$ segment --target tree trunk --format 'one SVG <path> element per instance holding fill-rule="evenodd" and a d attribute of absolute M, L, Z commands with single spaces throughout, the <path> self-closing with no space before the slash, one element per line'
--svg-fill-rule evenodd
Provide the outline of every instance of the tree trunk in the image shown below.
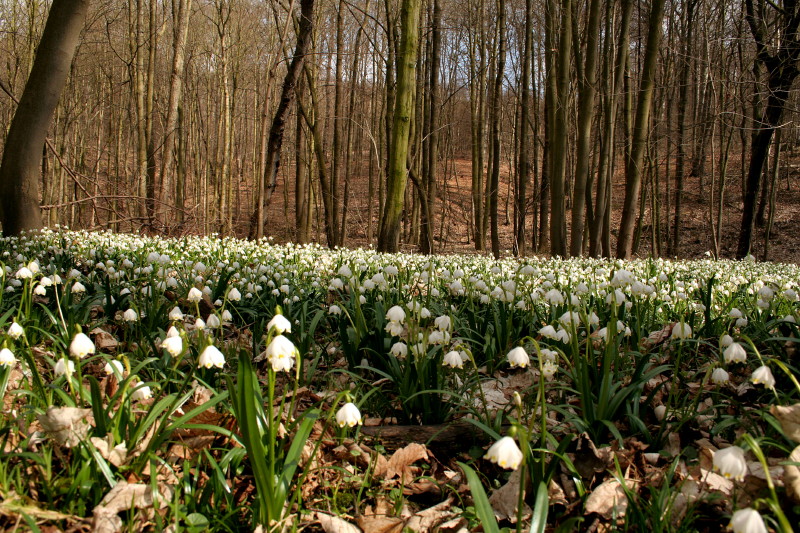
<path fill-rule="evenodd" d="M 522 57 L 522 68 L 520 84 L 520 117 L 518 123 L 518 144 L 519 150 L 516 181 L 515 237 L 513 248 L 515 255 L 522 256 L 526 254 L 527 187 L 530 175 L 529 148 L 528 134 L 529 130 L 531 68 L 532 56 L 533 8 L 533 0 L 525 0 L 525 32 Z"/>
<path fill-rule="evenodd" d="M 580 84 L 575 177 L 571 223 L 571 232 L 570 254 L 574 256 L 579 256 L 583 254 L 583 247 L 585 224 L 586 219 L 585 212 L 587 193 L 587 188 L 592 182 L 589 165 L 594 104 L 596 88 L 598 44 L 600 29 L 600 14 L 601 0 L 591 0 L 586 28 L 586 51 L 585 64 L 582 69 L 582 76 L 579 76 Z M 575 43 L 575 49 L 580 50 L 579 43 Z"/>
<path fill-rule="evenodd" d="M 173 0 L 173 57 L 166 119 L 164 127 L 163 152 L 161 164 L 161 201 L 158 210 L 162 216 L 156 217 L 163 219 L 163 207 L 168 205 L 177 206 L 174 188 L 172 167 L 175 151 L 179 148 L 175 147 L 175 132 L 177 128 L 185 65 L 185 56 L 186 42 L 191 11 L 192 0 Z"/>
<path fill-rule="evenodd" d="M 261 186 L 262 193 L 264 198 L 259 198 L 255 211 L 251 219 L 250 237 L 259 238 L 263 237 L 264 211 L 276 186 L 277 171 L 280 165 L 280 153 L 283 141 L 284 131 L 290 107 L 295 94 L 295 89 L 306 54 L 312 37 L 313 23 L 314 0 L 301 0 L 300 6 L 301 10 L 296 44 L 293 56 L 285 76 L 280 99 L 270 129 L 268 140 L 265 166 Z"/>
<path fill-rule="evenodd" d="M 386 200 L 378 243 L 378 252 L 396 252 L 399 247 L 399 240 L 407 179 L 407 159 L 409 147 L 409 138 L 415 93 L 415 78 L 418 55 L 418 32 L 420 5 L 420 0 L 403 0 L 401 10 L 401 39 L 398 53 L 397 86 L 394 109 L 393 127 L 389 157 Z"/>
<path fill-rule="evenodd" d="M 426 159 L 425 170 L 422 177 L 422 185 L 420 193 L 425 196 L 421 213 L 420 236 L 420 253 L 429 254 L 434 251 L 434 236 L 435 222 L 432 217 L 435 208 L 439 134 L 438 129 L 439 87 L 441 44 L 441 19 L 442 15 L 441 0 L 433 0 L 433 11 L 431 21 L 431 38 L 428 89 L 428 97 L 426 107 L 426 119 L 425 124 L 427 141 L 423 141 L 427 148 L 422 155 Z"/>
<path fill-rule="evenodd" d="M 649 128 L 650 111 L 655 84 L 658 54 L 661 38 L 665 0 L 653 0 L 648 25 L 648 34 L 640 87 L 631 141 L 631 150 L 626 165 L 626 179 L 625 194 L 617 248 L 617 257 L 626 259 L 631 257 L 633 249 L 633 237 L 638 214 L 638 208 L 642 177 L 642 169 Z"/>
<path fill-rule="evenodd" d="M 498 205 L 499 180 L 501 148 L 500 135 L 501 105 L 503 90 L 503 79 L 505 75 L 506 46 L 505 7 L 505 0 L 497 0 L 497 20 L 498 52 L 492 100 L 491 120 L 492 142 L 492 159 L 488 199 L 488 208 L 490 219 L 491 245 L 493 255 L 497 260 L 500 256 Z"/>
<path fill-rule="evenodd" d="M 67 78 L 88 10 L 89 0 L 53 0 L 47 20 L 28 79 L 7 135 L 0 167 L 0 220 L 4 235 L 17 235 L 21 232 L 42 228 L 42 222 L 39 204 L 39 182 L 43 148 L 48 130 Z"/>

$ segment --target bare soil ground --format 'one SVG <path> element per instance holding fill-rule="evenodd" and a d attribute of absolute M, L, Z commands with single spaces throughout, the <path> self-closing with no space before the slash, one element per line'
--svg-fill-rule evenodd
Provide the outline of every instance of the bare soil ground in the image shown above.
<path fill-rule="evenodd" d="M 435 210 L 436 220 L 436 251 L 440 253 L 476 253 L 472 228 L 471 163 L 469 159 L 458 159 L 453 163 L 448 163 L 446 182 L 440 181 Z M 776 193 L 776 207 L 767 259 L 772 261 L 800 263 L 800 184 L 798 178 L 800 167 L 790 160 L 780 172 Z M 708 174 L 702 183 L 698 177 L 688 177 L 685 187 L 683 216 L 680 231 L 680 244 L 676 258 L 697 258 L 715 250 L 710 212 L 711 178 Z M 348 196 L 347 237 L 344 245 L 352 247 L 367 247 L 374 245 L 377 228 L 377 198 L 373 203 L 370 225 L 368 204 L 369 181 L 365 166 L 364 173 L 351 177 Z M 295 241 L 294 173 L 292 168 L 284 166 L 269 208 L 266 232 L 278 242 Z M 742 213 L 741 179 L 735 173 L 742 167 L 731 161 L 723 215 L 720 257 L 732 258 L 735 254 Z M 508 171 L 504 168 L 499 192 L 500 248 L 510 255 L 513 241 L 513 208 Z M 612 228 L 618 228 L 624 192 L 624 177 L 620 172 L 615 178 L 613 194 Z M 648 204 L 645 214 L 638 254 L 643 257 L 652 255 L 652 238 L 650 208 Z M 325 244 L 321 202 L 317 193 L 317 209 L 312 240 Z M 753 255 L 763 260 L 765 227 L 757 227 L 753 238 Z M 246 235 L 249 213 L 243 208 L 237 223 L 240 235 Z M 665 197 L 662 185 L 661 202 L 661 229 L 666 228 Z M 417 249 L 416 243 L 408 243 L 406 225 L 403 249 L 410 252 Z M 250 191 L 241 191 L 240 202 L 250 206 Z M 615 246 L 616 229 L 612 229 L 612 246 Z M 533 219 L 528 215 L 529 235 Z M 568 220 L 571 206 L 567 198 Z"/>

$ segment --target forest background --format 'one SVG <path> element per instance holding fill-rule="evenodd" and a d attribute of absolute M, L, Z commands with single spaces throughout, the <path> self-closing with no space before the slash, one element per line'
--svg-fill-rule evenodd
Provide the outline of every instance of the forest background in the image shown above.
<path fill-rule="evenodd" d="M 149 0 L 55 1 L 53 7 L 81 9 L 81 34 L 42 150 L 36 153 L 35 194 L 41 217 L 21 229 L 45 225 L 165 234 L 213 233 L 342 246 L 377 245 L 379 250 L 418 250 L 423 252 L 490 251 L 494 253 L 618 256 L 746 256 L 792 261 L 800 260 L 795 153 L 800 134 L 794 124 L 797 97 L 791 87 L 798 73 L 800 8 L 796 1 L 634 0 Z M 4 145 L 40 43 L 52 3 L 35 0 L 1 0 L 0 9 L 0 121 Z M 22 189 L 16 176 L 2 175 L 4 229 L 11 234 L 10 211 Z"/>

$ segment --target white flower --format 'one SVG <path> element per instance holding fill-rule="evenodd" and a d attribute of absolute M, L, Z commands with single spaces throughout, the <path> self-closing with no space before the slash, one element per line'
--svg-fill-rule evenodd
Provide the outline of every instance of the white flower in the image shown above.
<path fill-rule="evenodd" d="M 396 276 L 398 273 L 398 268 L 392 265 L 391 265 L 384 267 L 384 273 L 385 271 L 386 275 L 392 276 Z"/>
<path fill-rule="evenodd" d="M 329 308 L 328 313 L 331 314 L 336 315 L 340 315 L 342 311 L 340 307 L 337 305 L 331 305 Z"/>
<path fill-rule="evenodd" d="M 507 357 L 511 367 L 513 368 L 518 366 L 524 368 L 528 365 L 530 361 L 529 356 L 523 347 L 514 347 L 507 355 Z"/>
<path fill-rule="evenodd" d="M 544 376 L 547 380 L 551 380 L 557 372 L 558 367 L 555 363 L 550 361 L 546 361 L 543 365 L 542 372 Z"/>
<path fill-rule="evenodd" d="M 392 336 L 399 336 L 403 333 L 404 327 L 400 322 L 391 321 L 386 324 L 385 331 L 387 332 Z"/>
<path fill-rule="evenodd" d="M 766 388 L 774 390 L 775 384 L 775 379 L 769 367 L 762 365 L 754 371 L 751 376 L 751 381 L 755 384 L 763 384 Z"/>
<path fill-rule="evenodd" d="M 95 346 L 88 336 L 82 333 L 78 333 L 73 339 L 69 348 L 71 355 L 80 359 L 82 359 L 88 355 L 95 353 Z"/>
<path fill-rule="evenodd" d="M 552 325 L 546 325 L 537 332 L 544 337 L 553 340 L 557 340 L 557 333 L 555 329 Z"/>
<path fill-rule="evenodd" d="M 228 323 L 232 322 L 233 318 L 233 317 L 229 310 L 225 309 L 222 313 L 221 316 L 223 323 L 229 324 Z"/>
<path fill-rule="evenodd" d="M 152 397 L 152 392 L 150 387 L 146 385 L 138 384 L 131 394 L 131 399 L 134 401 L 140 400 L 144 400 L 148 399 Z"/>
<path fill-rule="evenodd" d="M 166 335 L 168 338 L 172 337 L 176 337 L 180 336 L 180 333 L 177 328 L 173 325 L 168 329 Z"/>
<path fill-rule="evenodd" d="M 401 359 L 406 357 L 408 352 L 408 347 L 406 343 L 401 341 L 393 344 L 389 352 L 397 358 Z"/>
<path fill-rule="evenodd" d="M 691 338 L 692 334 L 692 330 L 690 326 L 684 322 L 679 322 L 674 325 L 671 335 L 671 338 L 676 339 L 686 339 Z"/>
<path fill-rule="evenodd" d="M 747 318 L 743 317 L 744 318 L 740 318 L 735 321 L 735 326 L 739 328 L 742 328 L 747 326 L 749 322 Z"/>
<path fill-rule="evenodd" d="M 714 369 L 711 376 L 711 381 L 716 385 L 721 385 L 729 382 L 729 373 L 722 368 L 719 367 Z"/>
<path fill-rule="evenodd" d="M 299 357 L 299 352 L 293 343 L 286 337 L 282 335 L 278 335 L 271 340 L 266 350 L 266 356 L 274 371 L 289 371 L 293 366 L 295 357 Z"/>
<path fill-rule="evenodd" d="M 26 267 L 22 267 L 17 271 L 16 276 L 17 279 L 30 279 L 33 277 L 33 273 L 30 269 Z"/>
<path fill-rule="evenodd" d="M 194 303 L 198 303 L 202 298 L 202 292 L 198 289 L 196 287 L 192 287 L 189 292 L 187 298 L 188 301 Z"/>
<path fill-rule="evenodd" d="M 453 350 L 447 353 L 446 353 L 443 359 L 443 366 L 448 366 L 452 368 L 463 368 L 463 361 L 458 351 Z"/>
<path fill-rule="evenodd" d="M 280 314 L 275 314 L 267 325 L 267 331 L 269 332 L 274 328 L 275 332 L 280 335 L 286 332 L 291 332 L 291 323 L 284 315 Z"/>
<path fill-rule="evenodd" d="M 507 469 L 516 470 L 522 462 L 523 456 L 522 452 L 516 444 L 513 438 L 507 436 L 502 438 L 491 446 L 484 457 L 499 466 Z"/>
<path fill-rule="evenodd" d="M 54 373 L 56 377 L 66 374 L 71 375 L 75 370 L 75 366 L 73 362 L 64 358 L 61 358 L 55 363 L 54 368 Z"/>
<path fill-rule="evenodd" d="M 450 336 L 449 332 L 445 331 L 434 330 L 430 334 L 428 340 L 429 344 L 435 344 L 435 345 L 448 343 L 450 340 Z"/>
<path fill-rule="evenodd" d="M 438 316 L 434 321 L 435 326 L 441 331 L 449 331 L 452 326 L 451 318 L 447 315 Z"/>
<path fill-rule="evenodd" d="M 666 410 L 667 412 L 666 406 L 662 405 L 659 405 L 654 408 L 654 413 L 658 421 L 662 421 L 666 415 Z"/>
<path fill-rule="evenodd" d="M 751 508 L 746 508 L 735 511 L 727 528 L 732 529 L 734 533 L 768 533 L 762 517 L 759 512 Z"/>
<path fill-rule="evenodd" d="M 739 343 L 733 343 L 731 344 L 724 350 L 723 355 L 725 362 L 729 364 L 740 362 L 745 362 L 747 359 L 747 355 L 745 350 L 743 346 Z"/>
<path fill-rule="evenodd" d="M 206 322 L 201 318 L 197 318 L 194 324 L 195 329 L 200 330 L 204 329 L 206 326 Z"/>
<path fill-rule="evenodd" d="M 339 409 L 336 414 L 336 421 L 340 428 L 347 426 L 352 428 L 357 425 L 361 425 L 362 423 L 361 413 L 355 404 L 348 402 Z"/>
<path fill-rule="evenodd" d="M 720 345 L 722 348 L 726 348 L 732 344 L 733 344 L 734 340 L 731 336 L 727 334 L 723 334 L 720 338 Z"/>
<path fill-rule="evenodd" d="M 352 270 L 346 265 L 342 265 L 337 272 L 337 275 L 343 277 L 348 277 L 352 276 Z"/>
<path fill-rule="evenodd" d="M 83 293 L 86 292 L 86 288 L 83 284 L 78 281 L 77 281 L 72 285 L 71 290 L 71 292 L 75 294 Z"/>
<path fill-rule="evenodd" d="M 0 352 L 0 366 L 5 366 L 10 367 L 16 363 L 16 359 L 12 351 L 7 348 L 3 348 Z"/>
<path fill-rule="evenodd" d="M 228 300 L 235 302 L 236 302 L 240 301 L 242 296 L 240 291 L 235 287 L 233 287 L 228 291 L 227 296 Z"/>
<path fill-rule="evenodd" d="M 9 328 L 7 333 L 12 339 L 16 340 L 20 338 L 24 334 L 24 330 L 17 322 L 13 322 Z"/>
<path fill-rule="evenodd" d="M 743 313 L 737 308 L 732 308 L 729 313 L 729 317 L 734 319 L 738 319 L 743 317 Z"/>
<path fill-rule="evenodd" d="M 214 313 L 210 314 L 205 325 L 209 328 L 215 329 L 220 327 L 221 326 L 221 322 L 218 316 Z"/>
<path fill-rule="evenodd" d="M 184 316 L 184 315 L 180 308 L 176 306 L 170 311 L 168 316 L 169 320 L 174 321 L 179 321 L 183 320 Z"/>
<path fill-rule="evenodd" d="M 34 291 L 33 291 L 35 295 L 42 296 L 46 295 L 46 288 L 40 283 L 35 286 Z"/>
<path fill-rule="evenodd" d="M 127 322 L 136 322 L 139 318 L 139 314 L 134 310 L 129 308 L 123 314 L 123 319 Z"/>
<path fill-rule="evenodd" d="M 123 374 L 124 370 L 124 366 L 121 361 L 117 360 L 110 360 L 104 367 L 104 372 L 108 375 L 115 375 L 119 379 Z"/>
<path fill-rule="evenodd" d="M 169 336 L 162 342 L 161 347 L 167 351 L 171 356 L 176 357 L 183 351 L 183 342 L 180 336 Z"/>
<path fill-rule="evenodd" d="M 386 319 L 390 321 L 390 322 L 403 323 L 405 319 L 405 312 L 401 306 L 395 305 L 388 310 L 386 314 Z"/>
<path fill-rule="evenodd" d="M 743 481 L 745 475 L 749 472 L 745 458 L 743 449 L 737 446 L 732 446 L 727 448 L 721 449 L 714 453 L 713 460 L 713 469 L 720 472 L 720 474 L 727 478 L 732 478 L 738 481 Z"/>
<path fill-rule="evenodd" d="M 209 369 L 213 367 L 222 368 L 226 362 L 224 356 L 214 345 L 208 345 L 201 353 L 198 359 L 198 368 L 203 368 Z"/>

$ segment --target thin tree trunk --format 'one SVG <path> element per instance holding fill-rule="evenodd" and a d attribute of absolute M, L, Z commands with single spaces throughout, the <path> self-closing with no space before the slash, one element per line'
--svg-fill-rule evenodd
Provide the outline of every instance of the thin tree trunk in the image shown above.
<path fill-rule="evenodd" d="M 54 0 L 49 13 L 28 79 L 7 134 L 0 171 L 0 221 L 4 235 L 17 235 L 23 231 L 38 229 L 42 226 L 41 212 L 39 205 L 39 182 L 43 148 L 48 129 L 66 81 L 88 10 L 89 0 Z"/>

